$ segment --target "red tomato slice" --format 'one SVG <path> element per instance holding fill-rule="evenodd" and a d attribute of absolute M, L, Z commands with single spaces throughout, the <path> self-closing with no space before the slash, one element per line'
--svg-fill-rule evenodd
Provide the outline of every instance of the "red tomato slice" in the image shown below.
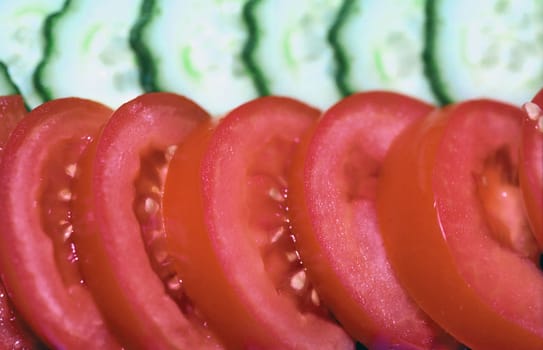
<path fill-rule="evenodd" d="M 458 345 L 423 314 L 398 283 L 388 262 L 378 227 L 375 205 L 376 187 L 382 161 L 393 139 L 409 125 L 427 115 L 434 108 L 424 103 L 395 93 L 379 92 L 369 92 L 354 95 L 344 99 L 325 113 L 317 126 L 306 140 L 304 147 L 296 159 L 289 194 L 289 208 L 292 215 L 293 230 L 302 260 L 324 301 L 351 335 L 371 348 L 388 348 L 392 347 L 430 349 L 453 347 Z"/>
<path fill-rule="evenodd" d="M 297 256 L 289 227 L 285 198 L 288 190 L 287 173 L 294 151 L 301 137 L 316 121 L 318 111 L 292 99 L 277 97 L 265 97 L 244 104 L 227 115 L 212 132 L 204 129 L 180 148 L 172 160 L 165 187 L 164 208 L 166 231 L 170 241 L 171 255 L 175 258 L 185 291 L 210 323 L 233 349 L 335 349 L 354 348 L 353 342 L 335 322 L 318 306 L 318 299 Z"/>
<path fill-rule="evenodd" d="M 38 341 L 23 322 L 20 317 L 15 311 L 2 283 L 0 283 L 0 348 L 5 349 L 33 349 L 40 346 Z M 4 96 L 0 97 L 0 157 L 10 134 L 20 120 L 26 115 L 26 111 L 22 97 L 18 95 Z"/>
<path fill-rule="evenodd" d="M 113 115 L 103 129 L 100 136 L 90 148 L 81 165 L 82 170 L 75 187 L 74 225 L 76 232 L 75 241 L 81 248 L 80 258 L 85 279 L 109 322 L 128 348 L 177 349 L 202 349 L 220 347 L 206 330 L 189 321 L 170 296 L 162 280 L 153 269 L 152 263 L 163 264 L 166 272 L 168 266 L 159 247 L 163 229 L 160 206 L 164 176 L 167 171 L 168 158 L 179 143 L 198 125 L 209 119 L 208 114 L 194 103 L 178 95 L 166 93 L 149 93 L 134 99 L 121 106 Z"/>
<path fill-rule="evenodd" d="M 9 137 L 12 131 L 20 120 L 25 116 L 27 112 L 24 103 L 24 101 L 20 95 L 13 95 L 9 96 L 0 96 L 0 152 L 2 152 Z"/>
<path fill-rule="evenodd" d="M 77 264 L 77 253 L 71 239 L 72 228 L 70 216 L 71 186 L 74 169 L 82 151 L 99 128 L 111 114 L 111 110 L 103 105 L 87 100 L 68 98 L 48 102 L 36 108 L 17 124 L 5 147 L 0 170 L 0 226 L 4 232 L 0 237 L 0 262 L 3 280 L 13 302 L 35 332 L 52 347 L 80 349 L 88 348 L 115 349 L 120 347 L 107 329 L 88 289 L 82 284 Z"/>
<path fill-rule="evenodd" d="M 520 158 L 519 176 L 520 182 L 529 219 L 534 235 L 538 242 L 541 251 L 543 248 L 543 88 L 534 98 L 532 102 L 524 105 L 526 113 L 522 131 L 522 138 Z"/>
<path fill-rule="evenodd" d="M 475 100 L 452 106 L 437 112 L 400 135 L 391 148 L 383 165 L 378 189 L 377 208 L 386 248 L 390 261 L 402 284 L 414 299 L 431 317 L 460 341 L 475 349 L 543 349 L 543 274 L 530 255 L 534 252 L 535 241 L 527 227 L 516 173 L 521 129 L 522 114 L 520 109 L 489 100 Z"/>

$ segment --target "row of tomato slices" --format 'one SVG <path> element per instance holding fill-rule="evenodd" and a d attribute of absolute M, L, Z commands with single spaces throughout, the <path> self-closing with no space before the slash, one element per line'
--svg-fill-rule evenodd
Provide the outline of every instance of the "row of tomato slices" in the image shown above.
<path fill-rule="evenodd" d="M 86 99 L 66 98 L 49 101 L 27 113 L 19 96 L 0 97 L 0 136 L 2 155 L 0 167 L 0 272 L 6 291 L 1 291 L 0 345 L 4 348 L 110 349 L 353 349 L 357 340 L 373 349 L 543 349 L 543 276 L 540 259 L 543 248 L 543 160 L 543 90 L 522 108 L 490 100 L 473 100 L 437 108 L 404 95 L 380 91 L 359 93 L 344 99 L 323 113 L 294 99 L 282 97 L 265 97 L 243 104 L 218 121 L 189 99 L 171 93 L 148 93 L 113 110 Z"/>

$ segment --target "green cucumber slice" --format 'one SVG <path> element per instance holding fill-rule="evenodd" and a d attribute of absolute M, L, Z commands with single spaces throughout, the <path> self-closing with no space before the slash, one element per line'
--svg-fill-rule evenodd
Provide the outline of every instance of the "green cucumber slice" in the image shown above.
<path fill-rule="evenodd" d="M 9 68 L 10 76 L 19 89 L 29 107 L 34 107 L 43 102 L 43 98 L 35 90 L 32 75 L 42 57 L 44 48 L 43 25 L 45 20 L 48 15 L 57 11 L 61 8 L 64 0 L 33 0 L 17 1 L 1 0 L 0 5 L 0 22 L 2 26 L 0 33 L 0 59 Z"/>
<path fill-rule="evenodd" d="M 114 108 L 142 93 L 144 89 L 139 85 L 137 64 L 129 43 L 129 33 L 138 16 L 141 4 L 139 1 L 123 0 L 110 1 L 102 0 L 66 0 L 63 10 L 47 18 L 45 29 L 47 39 L 44 59 L 39 64 L 35 77 L 36 87 L 45 99 L 73 96 L 87 98 L 99 101 Z"/>
<path fill-rule="evenodd" d="M 346 95 L 357 91 L 372 90 L 388 90 L 410 95 L 432 103 L 437 101 L 431 89 L 430 84 L 425 74 L 422 56 L 425 40 L 424 33 L 426 0 L 345 0 L 343 14 L 331 39 L 337 51 L 337 55 L 343 63 L 343 68 L 338 75 L 338 84 Z"/>
<path fill-rule="evenodd" d="M 241 58 L 241 53 L 248 35 L 243 19 L 244 0 L 188 0 L 182 1 L 146 0 L 146 8 L 142 12 L 138 25 L 133 31 L 132 43 L 138 54 L 142 73 L 141 80 L 147 90 L 164 90 L 180 93 L 203 105 L 211 113 L 218 116 L 226 113 L 237 106 L 259 95 Z"/>
<path fill-rule="evenodd" d="M 6 66 L 3 62 L 0 62 L 0 96 L 4 96 L 16 94 L 20 94 L 20 91 L 13 81 L 10 75 Z"/>
<path fill-rule="evenodd" d="M 428 2 L 427 46 L 425 54 L 427 58 L 427 68 L 431 75 L 433 87 L 443 104 L 473 98 L 493 98 L 519 105 L 529 100 L 543 84 L 543 0 L 483 0 L 479 1 L 459 0 L 437 0 Z"/>
<path fill-rule="evenodd" d="M 244 53 L 244 58 L 255 75 L 255 83 L 259 88 L 261 94 L 288 95 L 320 108 L 327 108 L 342 96 L 335 82 L 336 64 L 333 51 L 328 41 L 328 33 L 333 24 L 342 4 L 342 0 L 300 0 L 296 1 L 278 0 L 249 0 L 246 9 L 246 20 L 252 32 Z"/>

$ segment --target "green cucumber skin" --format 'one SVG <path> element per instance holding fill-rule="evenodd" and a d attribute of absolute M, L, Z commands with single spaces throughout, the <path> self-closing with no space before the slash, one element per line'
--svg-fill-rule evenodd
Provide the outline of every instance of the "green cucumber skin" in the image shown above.
<path fill-rule="evenodd" d="M 348 57 L 339 39 L 339 32 L 341 31 L 342 25 L 348 16 L 355 2 L 354 0 L 344 0 L 341 6 L 337 17 L 336 18 L 329 31 L 328 37 L 328 41 L 333 50 L 336 67 L 335 78 L 337 86 L 343 96 L 347 96 L 353 94 L 357 90 L 348 84 L 347 77 L 351 68 L 349 62 Z"/>
<path fill-rule="evenodd" d="M 248 32 L 248 38 L 242 50 L 242 60 L 250 72 L 255 88 L 260 96 L 266 96 L 271 94 L 267 81 L 264 74 L 255 60 L 254 55 L 259 44 L 259 38 L 261 37 L 255 16 L 256 9 L 262 1 L 260 0 L 248 0 L 243 8 L 243 19 Z"/>
<path fill-rule="evenodd" d="M 454 99 L 446 93 L 445 85 L 438 66 L 438 63 L 434 56 L 437 48 L 436 43 L 438 36 L 436 32 L 439 25 L 439 20 L 437 13 L 438 0 L 427 0 L 425 7 L 425 24 L 424 22 L 425 43 L 422 54 L 424 71 L 429 80 L 430 86 L 439 103 L 444 106 L 453 103 Z"/>
<path fill-rule="evenodd" d="M 146 27 L 151 21 L 156 9 L 156 0 L 143 0 L 139 16 L 130 33 L 129 37 L 130 45 L 135 54 L 140 73 L 140 83 L 145 92 L 151 92 L 160 91 L 160 89 L 156 83 L 157 70 L 150 50 L 142 39 Z"/>
<path fill-rule="evenodd" d="M 12 80 L 7 67 L 4 63 L 0 61 L 0 96 L 11 95 L 15 94 L 20 95 L 21 93 L 19 89 L 13 80 Z"/>
<path fill-rule="evenodd" d="M 43 30 L 43 34 L 45 42 L 42 59 L 38 64 L 33 76 L 33 80 L 35 88 L 44 101 L 47 101 L 53 99 L 53 95 L 50 89 L 46 85 L 43 80 L 43 76 L 47 65 L 53 54 L 56 49 L 56 43 L 53 39 L 53 31 L 52 29 L 57 21 L 61 18 L 62 14 L 69 9 L 72 0 L 65 0 L 65 1 L 61 9 L 57 12 L 51 14 L 46 18 Z"/>

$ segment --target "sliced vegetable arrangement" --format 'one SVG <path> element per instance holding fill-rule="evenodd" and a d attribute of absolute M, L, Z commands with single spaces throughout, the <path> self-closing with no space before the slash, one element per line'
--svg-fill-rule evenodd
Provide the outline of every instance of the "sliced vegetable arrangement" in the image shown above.
<path fill-rule="evenodd" d="M 399 93 L 380 91 L 356 93 L 322 112 L 296 99 L 272 96 L 252 99 L 217 120 L 196 103 L 175 93 L 144 93 L 113 110 L 89 99 L 61 98 L 47 101 L 26 114 L 19 95 L 0 97 L 3 150 L 0 167 L 1 225 L 0 274 L 4 288 L 0 328 L 1 344 L 27 344 L 26 348 L 77 349 L 83 348 L 354 349 L 357 343 L 371 349 L 539 349 L 543 348 L 543 282 L 541 233 L 543 112 L 542 91 L 521 107 L 490 99 L 472 99 L 441 108 Z"/>
<path fill-rule="evenodd" d="M 475 98 L 492 98 L 519 105 L 530 99 L 537 88 L 543 84 L 543 3 L 538 0 L 486 0 L 477 2 L 448 0 L 295 0 L 185 0 L 173 2 L 161 0 L 118 1 L 60 0 L 3 0 L 0 5 L 0 22 L 7 27 L 0 32 L 0 62 L 4 63 L 29 107 L 53 98 L 73 96 L 95 100 L 114 108 L 143 92 L 167 91 L 181 94 L 205 106 L 214 117 L 219 117 L 241 104 L 258 96 L 271 94 L 288 96 L 322 109 L 355 92 L 379 89 L 403 93 L 430 103 L 445 104 Z"/>
<path fill-rule="evenodd" d="M 0 0 L 0 68 L 0 349 L 459 349 L 543 349 L 543 8 L 542 1 L 364 0 L 192 0 L 174 1 Z"/>

